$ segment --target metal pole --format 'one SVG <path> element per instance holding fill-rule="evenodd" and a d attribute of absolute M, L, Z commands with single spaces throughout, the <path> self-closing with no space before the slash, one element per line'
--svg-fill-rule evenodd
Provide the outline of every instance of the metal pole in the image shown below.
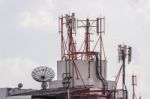
<path fill-rule="evenodd" d="M 134 99 L 135 94 L 134 85 L 134 75 L 132 75 L 132 80 L 133 92 L 132 99 Z"/>
<path fill-rule="evenodd" d="M 68 95 L 68 99 L 70 99 L 70 94 L 69 87 L 67 91 Z"/>
<path fill-rule="evenodd" d="M 125 57 L 123 55 L 123 90 L 125 86 Z"/>

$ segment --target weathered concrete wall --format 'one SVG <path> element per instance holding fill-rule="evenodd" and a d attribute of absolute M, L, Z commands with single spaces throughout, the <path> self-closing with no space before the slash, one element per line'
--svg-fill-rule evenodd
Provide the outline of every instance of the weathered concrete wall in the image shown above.
<path fill-rule="evenodd" d="M 96 73 L 96 61 L 94 60 L 89 60 L 91 61 L 85 60 L 76 60 L 73 64 L 73 61 L 58 61 L 57 64 L 57 77 L 58 81 L 54 81 L 49 83 L 50 84 L 49 87 L 51 88 L 55 88 L 62 87 L 63 74 L 66 73 L 70 73 L 70 76 L 73 76 L 73 65 L 77 66 L 76 67 L 75 69 L 74 67 L 74 86 L 81 86 L 85 84 L 86 85 L 94 85 L 95 87 L 102 88 L 102 84 L 100 80 L 98 78 L 97 80 Z M 107 78 L 107 68 L 106 61 L 102 61 L 102 75 L 106 80 Z M 71 87 L 73 84 L 71 79 L 71 85 L 70 83 Z M 98 70 L 100 69 L 98 66 Z M 82 79 L 80 78 L 82 77 Z M 83 79 L 83 81 L 81 80 Z M 82 82 L 84 81 L 84 83 Z M 81 74 L 81 77 L 80 76 Z"/>
<path fill-rule="evenodd" d="M 79 71 L 82 76 L 83 79 L 88 78 L 89 78 L 89 71 L 90 73 L 90 78 L 95 78 L 96 76 L 96 64 L 95 60 L 87 61 L 89 60 L 77 60 L 76 59 L 75 64 L 77 67 Z M 57 78 L 58 80 L 62 80 L 62 74 L 65 73 L 66 73 L 66 69 L 67 71 L 68 74 L 69 72 L 69 65 L 70 67 L 70 72 L 72 76 L 72 66 L 74 65 L 72 61 L 58 61 L 57 64 Z M 101 69 L 102 73 L 102 75 L 106 80 L 107 78 L 107 63 L 106 61 L 102 61 L 102 71 Z M 77 76 L 75 72 L 75 68 L 74 70 L 75 77 L 74 75 L 75 79 Z M 67 69 L 66 68 L 66 64 L 67 65 Z"/>
<path fill-rule="evenodd" d="M 0 99 L 7 99 L 8 92 L 8 88 L 0 88 Z"/>
<path fill-rule="evenodd" d="M 9 88 L 0 88 L 0 99 L 31 99 L 31 96 L 9 96 L 8 92 L 9 93 L 8 91 L 11 89 Z"/>

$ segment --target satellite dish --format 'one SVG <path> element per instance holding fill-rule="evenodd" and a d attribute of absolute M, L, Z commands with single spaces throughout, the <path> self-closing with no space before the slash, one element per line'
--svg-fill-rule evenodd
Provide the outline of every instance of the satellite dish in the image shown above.
<path fill-rule="evenodd" d="M 18 83 L 18 87 L 20 90 L 23 86 L 23 84 L 22 83 Z"/>
<path fill-rule="evenodd" d="M 38 82 L 42 82 L 42 86 L 41 84 L 42 89 L 46 89 L 48 85 L 47 86 L 47 82 L 51 81 L 54 77 L 55 76 L 55 72 L 50 68 L 45 66 L 41 66 L 36 68 L 32 71 L 32 78 Z"/>

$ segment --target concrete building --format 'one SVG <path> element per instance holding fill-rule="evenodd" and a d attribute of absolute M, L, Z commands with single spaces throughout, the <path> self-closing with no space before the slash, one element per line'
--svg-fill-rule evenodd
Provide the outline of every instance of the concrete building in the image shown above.
<path fill-rule="evenodd" d="M 32 90 L 25 89 L 11 88 L 0 88 L 0 99 L 32 99 L 31 96 L 32 95 L 22 96 L 12 96 L 11 94 L 17 93 L 21 93 L 29 91 L 30 91 Z"/>
<path fill-rule="evenodd" d="M 78 76 L 76 73 L 74 76 L 74 86 L 84 86 L 82 85 L 89 86 L 95 86 L 97 88 L 102 88 L 102 83 L 96 76 L 96 61 L 94 60 L 89 60 L 91 61 L 85 60 L 75 60 L 76 67 L 78 70 Z M 73 61 L 58 61 L 57 64 L 57 80 L 49 83 L 49 88 L 56 88 L 63 87 L 63 84 L 62 83 L 67 73 L 69 75 L 67 76 L 72 76 L 73 70 Z M 102 64 L 103 64 L 102 67 L 102 75 L 105 80 L 107 77 L 107 64 L 106 66 L 107 62 L 105 61 L 103 61 Z M 73 87 L 73 83 L 71 79 L 70 82 L 70 87 Z M 108 87 L 113 89 L 112 81 L 110 85 L 112 85 L 112 86 Z M 79 75 L 80 72 L 81 78 Z M 98 69 L 100 68 L 98 65 Z"/>

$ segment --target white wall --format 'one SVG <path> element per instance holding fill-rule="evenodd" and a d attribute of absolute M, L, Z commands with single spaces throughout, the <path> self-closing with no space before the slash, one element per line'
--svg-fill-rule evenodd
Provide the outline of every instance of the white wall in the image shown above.
<path fill-rule="evenodd" d="M 93 61 L 83 60 L 76 60 L 75 63 L 83 78 L 88 78 L 88 67 L 90 63 L 90 70 L 91 76 L 90 74 L 91 78 L 96 77 L 96 63 L 93 59 Z M 66 63 L 66 61 L 59 61 L 57 63 L 57 78 L 58 80 L 62 80 L 62 74 L 66 72 L 66 64 L 67 64 L 67 66 L 69 69 L 69 62 L 70 62 L 70 68 L 71 71 L 70 72 L 72 73 L 72 61 L 71 61 L 67 61 L 68 62 Z M 102 61 L 102 75 L 106 80 L 107 78 L 107 62 L 106 61 Z M 69 71 L 67 68 L 67 72 L 69 72 Z M 76 75 L 75 76 L 76 78 Z"/>
<path fill-rule="evenodd" d="M 78 69 L 82 77 L 82 80 L 83 78 L 85 84 L 88 85 L 94 85 L 98 87 L 99 87 L 103 86 L 101 85 L 101 81 L 98 80 L 96 76 L 96 64 L 95 60 L 90 61 L 86 60 L 76 60 L 75 62 L 76 66 Z M 73 73 L 71 72 L 73 72 L 72 67 L 72 63 L 73 65 L 72 61 L 58 61 L 57 64 L 57 79 L 61 81 L 63 79 L 62 76 L 63 73 L 66 73 L 66 63 L 67 65 L 67 71 L 69 74 L 69 63 L 70 65 L 70 69 L 71 77 Z M 75 86 L 82 85 L 83 85 L 83 83 L 81 79 L 81 76 L 80 78 L 78 71 L 76 74 L 75 70 L 74 68 L 74 84 Z M 106 80 L 107 76 L 107 68 L 106 61 L 104 62 L 103 60 L 102 65 L 102 75 Z M 78 75 L 79 79 L 77 79 L 77 74 L 78 72 Z M 90 73 L 90 79 L 89 76 L 89 71 Z"/>

